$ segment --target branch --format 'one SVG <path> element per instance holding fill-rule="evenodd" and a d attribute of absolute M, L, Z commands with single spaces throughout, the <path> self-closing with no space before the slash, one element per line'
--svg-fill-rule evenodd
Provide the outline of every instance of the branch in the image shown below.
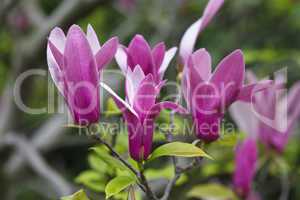
<path fill-rule="evenodd" d="M 63 177 L 50 167 L 38 152 L 26 139 L 22 138 L 18 135 L 13 133 L 8 133 L 10 134 L 7 134 L 1 138 L 1 144 L 15 146 L 21 153 L 22 151 L 22 155 L 26 160 L 28 165 L 38 174 L 46 180 L 52 184 L 52 185 L 55 189 L 59 197 L 62 196 L 72 193 L 72 186 L 63 179 Z"/>
<path fill-rule="evenodd" d="M 65 117 L 60 115 L 55 115 L 52 117 L 39 128 L 33 135 L 34 135 L 30 142 L 33 147 L 39 151 L 45 152 L 46 151 L 56 145 L 59 140 L 61 136 L 65 131 L 64 127 L 65 121 Z M 22 156 L 22 152 L 18 151 L 11 156 L 11 157 L 4 167 L 4 171 L 9 175 L 13 175 L 17 173 L 22 167 L 24 165 L 25 161 L 24 157 Z"/>
<path fill-rule="evenodd" d="M 158 199 L 154 194 L 151 189 L 146 178 L 143 173 L 143 169 L 139 170 L 141 171 L 139 172 L 130 164 L 119 155 L 110 145 L 99 136 L 95 134 L 89 134 L 89 137 L 99 142 L 108 148 L 112 155 L 114 157 L 124 164 L 129 170 L 135 174 L 139 182 L 138 185 L 141 189 L 143 191 L 144 191 L 151 200 L 158 200 Z"/>
<path fill-rule="evenodd" d="M 39 6 L 37 0 L 27 0 L 26 2 L 22 2 L 22 7 L 23 5 L 25 12 L 26 10 L 26 14 L 29 18 L 31 23 L 32 24 L 37 28 L 41 27 L 45 21 L 45 16 L 42 10 Z"/>
<path fill-rule="evenodd" d="M 1 0 L 3 1 L 0 5 L 0 24 L 4 24 L 2 23 L 4 22 L 7 15 L 15 6 L 16 5 L 18 4 L 19 0 Z"/>

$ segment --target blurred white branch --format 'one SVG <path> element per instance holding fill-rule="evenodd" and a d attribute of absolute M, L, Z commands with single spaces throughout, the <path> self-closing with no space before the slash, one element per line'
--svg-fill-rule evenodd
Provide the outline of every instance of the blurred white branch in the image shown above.
<path fill-rule="evenodd" d="M 30 142 L 33 147 L 39 151 L 43 152 L 50 148 L 57 143 L 59 139 L 64 132 L 65 117 L 62 115 L 55 115 L 52 117 L 46 122 L 42 125 L 40 129 L 39 129 L 34 133 L 33 137 Z M 12 175 L 22 168 L 24 161 L 25 161 L 21 151 L 16 151 L 11 157 L 4 167 L 4 171 L 9 175 Z"/>
<path fill-rule="evenodd" d="M 22 3 L 22 7 L 23 5 L 25 12 L 26 10 L 26 14 L 29 18 L 31 22 L 34 26 L 38 28 L 43 24 L 45 20 L 45 16 L 43 12 L 39 6 L 39 5 L 37 0 L 28 0 L 25 2 L 24 0 Z"/>
<path fill-rule="evenodd" d="M 11 145 L 15 147 L 21 154 L 27 162 L 28 165 L 38 174 L 50 183 L 56 191 L 58 197 L 64 196 L 72 193 L 72 187 L 67 181 L 66 182 L 62 176 L 49 166 L 43 158 L 34 147 L 31 143 L 29 143 L 26 139 L 19 136 L 19 134 L 11 133 L 10 133 L 1 137 L 1 144 L 4 145 Z"/>

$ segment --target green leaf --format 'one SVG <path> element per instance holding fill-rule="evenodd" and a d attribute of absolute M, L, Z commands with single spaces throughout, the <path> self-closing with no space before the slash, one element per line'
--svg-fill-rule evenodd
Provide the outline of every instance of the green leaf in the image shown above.
<path fill-rule="evenodd" d="M 136 179 L 132 178 L 134 177 L 124 176 L 118 176 L 110 181 L 107 185 L 105 189 L 106 197 L 106 199 L 110 198 L 110 197 L 115 195 L 119 193 L 125 189 L 129 186 L 135 183 Z"/>
<path fill-rule="evenodd" d="M 89 199 L 86 194 L 83 190 L 81 190 L 77 192 L 70 196 L 62 197 L 61 200 L 89 200 Z"/>
<path fill-rule="evenodd" d="M 209 184 L 197 185 L 190 190 L 187 195 L 188 198 L 196 198 L 204 200 L 236 200 L 238 199 L 230 188 L 224 186 L 220 184 L 215 183 L 211 183 Z"/>
<path fill-rule="evenodd" d="M 106 107 L 106 111 L 105 116 L 108 117 L 118 115 L 122 114 L 121 113 L 121 112 L 117 106 L 112 98 L 109 98 L 107 101 Z"/>
<path fill-rule="evenodd" d="M 170 156 L 189 157 L 206 157 L 212 159 L 212 158 L 201 149 L 197 147 L 192 144 L 180 142 L 171 142 L 173 143 L 168 143 L 159 147 L 155 149 L 150 158 L 151 160 L 162 156 Z"/>
<path fill-rule="evenodd" d="M 94 148 L 90 148 L 95 151 L 98 157 L 105 162 L 108 166 L 122 170 L 126 170 L 128 171 L 127 167 L 120 161 L 115 158 L 109 154 L 108 153 L 107 151 L 100 147 L 92 147 Z"/>
<path fill-rule="evenodd" d="M 88 162 L 91 168 L 101 173 L 106 173 L 109 169 L 110 168 L 105 161 L 104 162 L 101 158 L 100 159 L 98 155 L 93 152 L 93 153 L 88 156 Z"/>
<path fill-rule="evenodd" d="M 89 170 L 81 172 L 77 177 L 76 176 L 75 182 L 79 184 L 82 184 L 87 187 L 97 192 L 104 192 L 107 179 L 105 175 L 105 174 L 97 172 L 98 171 Z"/>

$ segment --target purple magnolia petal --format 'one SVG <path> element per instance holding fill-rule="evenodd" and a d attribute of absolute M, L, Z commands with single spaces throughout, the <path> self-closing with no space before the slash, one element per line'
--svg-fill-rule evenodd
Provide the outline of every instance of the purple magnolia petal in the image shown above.
<path fill-rule="evenodd" d="M 99 118 L 99 113 L 100 111 L 98 85 L 99 80 L 96 65 L 93 54 L 90 47 L 85 35 L 82 31 L 79 26 L 73 25 L 69 30 L 67 38 L 64 56 L 64 69 L 63 69 L 68 88 L 68 97 L 67 97 L 69 106 L 72 111 L 74 118 L 75 122 L 80 124 L 85 122 L 92 123 L 97 122 Z"/>
<path fill-rule="evenodd" d="M 62 69 L 63 71 L 64 61 L 64 57 L 63 53 L 61 53 L 55 45 L 49 40 L 48 43 L 48 49 L 50 50 L 48 55 L 52 57 L 48 57 L 50 58 L 54 58 L 55 59 L 51 61 L 54 62 L 55 60 L 55 62 L 61 71 Z"/>
<path fill-rule="evenodd" d="M 218 139 L 220 135 L 219 134 L 221 125 L 221 121 L 223 117 L 223 115 L 219 113 L 211 114 L 198 113 L 197 116 L 198 117 L 193 117 L 193 121 L 195 126 L 196 126 L 196 136 L 200 139 L 206 142 L 212 142 Z"/>
<path fill-rule="evenodd" d="M 50 49 L 49 44 L 47 47 L 47 61 L 49 69 L 49 71 L 54 83 L 58 89 L 61 94 L 65 97 L 66 94 L 64 90 L 64 82 L 63 73 L 60 69 L 60 68 L 57 63 Z"/>
<path fill-rule="evenodd" d="M 254 97 L 253 99 L 255 93 L 265 89 L 272 86 L 273 82 L 274 81 L 269 80 L 265 80 L 260 82 L 259 83 L 247 85 L 242 87 L 239 92 L 238 97 L 237 95 L 237 100 L 243 101 L 246 102 L 250 102 L 254 101 Z"/>
<path fill-rule="evenodd" d="M 126 75 L 128 66 L 127 63 L 127 57 L 126 48 L 120 45 L 119 46 L 115 55 L 115 58 L 117 63 L 124 75 Z"/>
<path fill-rule="evenodd" d="M 156 118 L 160 112 L 164 109 L 169 109 L 175 111 L 176 113 L 183 114 L 188 114 L 188 112 L 185 108 L 178 104 L 173 102 L 165 101 L 164 102 L 160 102 L 156 104 L 153 106 L 152 107 L 147 114 L 146 119 L 149 120 L 154 120 L 155 116 Z"/>
<path fill-rule="evenodd" d="M 298 82 L 293 85 L 288 94 L 287 99 L 288 109 L 287 107 L 288 119 L 288 127 L 290 133 L 291 131 L 294 126 L 296 122 L 299 118 L 300 114 L 300 105 L 299 101 L 300 97 L 300 82 Z"/>
<path fill-rule="evenodd" d="M 246 80 L 248 83 L 249 84 L 253 84 L 258 82 L 258 80 L 256 76 L 253 71 L 249 70 L 247 70 L 246 73 Z"/>
<path fill-rule="evenodd" d="M 51 32 L 48 40 L 52 42 L 52 43 L 60 52 L 61 53 L 63 54 L 64 52 L 66 40 L 66 37 L 64 33 L 61 28 L 55 27 L 57 28 L 54 28 Z"/>
<path fill-rule="evenodd" d="M 156 85 L 153 78 L 152 74 L 148 74 L 141 82 L 139 87 L 134 98 L 133 109 L 138 113 L 141 120 L 142 122 L 144 119 L 148 112 L 155 103 L 157 94 Z"/>
<path fill-rule="evenodd" d="M 240 143 L 236 149 L 235 156 L 235 169 L 233 177 L 233 182 L 235 191 L 239 194 L 240 197 L 246 197 L 250 194 L 251 190 L 251 186 L 256 170 L 256 166 L 258 157 L 257 148 L 255 140 L 251 139 L 252 138 L 248 138 L 241 143 Z"/>
<path fill-rule="evenodd" d="M 191 73 L 198 73 L 201 78 L 203 81 L 207 81 L 210 78 L 211 74 L 211 57 L 209 53 L 204 49 L 199 49 L 191 55 L 188 66 L 192 65 L 197 70 Z"/>
<path fill-rule="evenodd" d="M 65 45 L 65 41 L 66 39 L 64 34 L 62 30 L 58 28 L 56 28 L 51 31 L 48 41 L 49 40 L 47 47 L 47 61 L 49 69 L 50 74 L 53 80 L 53 81 L 61 94 L 65 97 L 66 93 L 64 85 L 63 73 L 61 69 L 63 69 L 63 56 Z M 52 52 L 52 51 L 52 49 L 55 55 L 55 57 Z"/>
<path fill-rule="evenodd" d="M 138 115 L 132 107 L 123 100 L 108 86 L 104 83 L 100 81 L 100 86 L 108 92 L 112 96 L 118 107 L 123 112 L 123 116 L 126 122 L 129 135 L 129 151 L 130 155 L 133 159 L 137 161 L 141 161 L 143 159 L 144 155 L 143 136 L 144 138 L 144 128 L 138 116 Z"/>
<path fill-rule="evenodd" d="M 98 51 L 99 51 L 101 47 L 96 33 L 93 28 L 90 24 L 88 24 L 87 31 L 87 39 L 91 47 L 93 54 L 96 55 Z"/>
<path fill-rule="evenodd" d="M 158 71 L 163 61 L 165 54 L 165 50 L 166 48 L 164 43 L 162 42 L 159 43 L 153 48 L 152 53 L 153 61 L 157 71 Z"/>
<path fill-rule="evenodd" d="M 231 105 L 229 109 L 230 114 L 234 121 L 237 125 L 240 131 L 244 132 L 245 133 L 250 137 L 255 138 L 257 138 L 258 134 L 258 128 L 259 130 L 258 124 L 259 126 L 258 120 L 253 112 L 251 104 L 243 102 L 236 102 Z"/>
<path fill-rule="evenodd" d="M 142 140 L 143 138 L 143 159 L 146 160 L 148 158 L 152 151 L 153 136 L 154 130 L 154 120 L 150 119 L 146 119 L 148 120 L 144 120 L 143 126 L 144 128 L 144 134 Z"/>
<path fill-rule="evenodd" d="M 128 66 L 132 69 L 137 65 L 141 65 L 140 66 L 143 70 L 145 74 L 146 75 L 151 74 L 156 75 L 156 70 L 153 63 L 151 49 L 148 44 L 146 40 L 140 35 L 136 35 L 132 40 L 129 45 L 127 50 L 128 56 L 127 62 Z"/>
<path fill-rule="evenodd" d="M 190 110 L 191 107 L 190 102 L 190 93 L 191 95 L 190 86 L 189 73 L 190 73 L 188 68 L 186 67 L 184 67 L 182 75 L 181 88 L 181 90 L 187 106 L 187 108 L 190 112 L 191 108 Z"/>
<path fill-rule="evenodd" d="M 180 44 L 180 48 L 179 52 L 182 64 L 185 64 L 190 54 L 192 54 L 198 35 L 203 31 L 213 18 L 224 3 L 224 0 L 210 0 L 205 9 L 202 17 L 194 23 L 187 29 L 182 38 Z"/>
<path fill-rule="evenodd" d="M 118 47 L 118 39 L 117 37 L 113 37 L 105 43 L 95 56 L 98 68 L 99 71 L 103 69 L 113 58 L 114 57 Z"/>
<path fill-rule="evenodd" d="M 145 155 L 144 145 L 143 142 L 143 138 L 145 134 L 145 130 L 146 131 L 144 127 L 139 120 L 133 121 L 135 120 L 131 120 L 129 123 L 127 120 L 127 127 L 129 135 L 129 151 L 131 158 L 132 158 L 138 162 L 142 161 L 146 159 L 147 159 L 148 155 Z M 151 143 L 152 145 L 152 140 Z"/>
<path fill-rule="evenodd" d="M 128 69 L 126 77 L 126 96 L 128 100 L 130 105 L 133 105 L 133 103 L 136 93 L 137 92 L 140 85 L 142 81 L 145 77 L 143 71 L 139 65 L 137 65 L 132 72 L 130 68 L 128 68 Z"/>
<path fill-rule="evenodd" d="M 165 54 L 162 64 L 161 64 L 159 69 L 158 71 L 160 79 L 163 79 L 163 77 L 171 61 L 175 55 L 177 50 L 177 47 L 172 47 L 174 48 L 169 49 Z"/>
<path fill-rule="evenodd" d="M 226 107 L 230 105 L 235 99 L 239 93 L 239 89 L 242 87 L 244 79 L 245 70 L 245 66 L 243 54 L 241 50 L 236 50 L 226 57 L 220 62 L 211 78 L 210 82 L 220 89 L 219 90 L 219 91 L 222 97 L 222 102 Z"/>

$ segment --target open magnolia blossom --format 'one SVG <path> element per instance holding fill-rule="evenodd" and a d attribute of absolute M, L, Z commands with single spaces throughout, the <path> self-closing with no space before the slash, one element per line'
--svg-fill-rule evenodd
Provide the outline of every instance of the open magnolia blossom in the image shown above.
<path fill-rule="evenodd" d="M 196 41 L 199 34 L 204 30 L 214 17 L 222 6 L 224 2 L 224 0 L 210 0 L 207 5 L 203 13 L 202 17 L 195 22 L 187 29 L 182 38 L 180 44 L 179 52 L 181 65 L 185 65 L 189 57 L 193 52 Z"/>
<path fill-rule="evenodd" d="M 282 88 L 275 86 L 278 85 L 282 85 L 282 74 L 276 74 L 275 81 L 276 85 L 254 95 L 253 98 L 254 100 L 252 104 L 245 104 L 242 102 L 238 102 L 232 105 L 230 112 L 232 117 L 239 127 L 239 129 L 246 133 L 253 138 L 257 138 L 270 149 L 275 149 L 279 154 L 283 151 L 293 131 L 293 129 L 300 115 L 300 106 L 299 102 L 300 94 L 300 82 L 295 83 L 291 88 L 288 94 L 284 94 Z M 248 72 L 247 76 L 250 83 L 254 83 L 258 80 L 252 72 Z"/>
<path fill-rule="evenodd" d="M 98 89 L 99 81 L 99 72 L 111 61 L 115 54 L 118 44 L 118 40 L 116 37 L 109 40 L 101 47 L 95 32 L 89 24 L 87 31 L 87 35 L 86 36 L 78 25 L 72 25 L 69 30 L 67 36 L 66 36 L 60 28 L 54 28 L 51 32 L 48 40 L 47 55 L 48 64 L 50 73 L 55 84 L 67 103 L 76 124 L 85 125 L 99 121 L 100 110 L 99 95 Z"/>
<path fill-rule="evenodd" d="M 183 72 L 182 87 L 183 94 L 187 104 L 188 109 L 192 115 L 194 123 L 196 126 L 196 131 L 197 137 L 207 142 L 215 141 L 219 137 L 220 123 L 227 108 L 234 102 L 239 100 L 241 101 L 250 102 L 253 94 L 269 86 L 271 82 L 267 80 L 256 84 L 244 85 L 244 81 L 245 65 L 243 55 L 241 50 L 236 50 L 222 60 L 217 67 L 213 74 L 212 72 L 211 65 L 211 58 L 209 53 L 204 49 L 200 49 L 193 53 L 189 58 Z"/>
<path fill-rule="evenodd" d="M 258 156 L 257 147 L 255 139 L 251 138 L 246 138 L 244 141 L 239 144 L 238 145 L 235 152 L 235 168 L 233 178 L 233 183 L 234 189 L 239 196 L 243 198 L 248 200 L 252 200 L 259 199 L 257 195 L 253 192 L 251 187 L 253 179 L 255 175 L 257 162 L 258 160 Z"/>
<path fill-rule="evenodd" d="M 129 137 L 129 151 L 130 155 L 134 160 L 139 161 L 146 160 L 151 152 L 154 129 L 154 121 L 155 117 L 159 114 L 162 109 L 171 109 L 176 111 L 180 113 L 186 113 L 186 110 L 177 104 L 170 102 L 166 101 L 162 102 L 156 102 L 156 99 L 164 82 L 161 82 L 157 85 L 152 74 L 145 75 L 141 67 L 138 64 L 133 70 L 129 69 L 128 70 L 126 78 L 126 91 L 127 97 L 126 101 L 122 100 L 110 87 L 103 83 L 99 83 L 105 90 L 111 94 L 116 103 L 119 108 L 123 112 L 123 116 L 127 124 Z"/>
<path fill-rule="evenodd" d="M 132 40 L 127 48 L 121 45 L 118 49 L 115 57 L 118 64 L 125 76 L 130 68 L 132 71 L 138 64 L 145 75 L 152 74 L 154 80 L 156 84 L 160 83 L 169 64 L 176 53 L 177 49 L 178 48 L 174 47 L 166 51 L 166 45 L 162 42 L 158 43 L 152 50 L 149 45 L 142 35 L 136 35 Z"/>

